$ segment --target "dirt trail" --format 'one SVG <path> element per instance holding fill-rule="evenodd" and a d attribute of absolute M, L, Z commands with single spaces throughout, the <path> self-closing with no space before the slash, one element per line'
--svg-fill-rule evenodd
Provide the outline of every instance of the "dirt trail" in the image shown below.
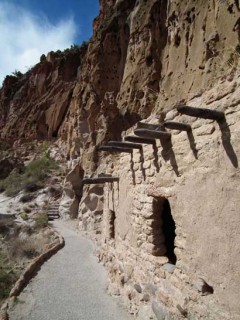
<path fill-rule="evenodd" d="M 43 265 L 37 276 L 32 280 L 19 297 L 15 306 L 10 309 L 10 320 L 103 320 L 129 320 L 133 318 L 119 305 L 117 300 L 106 293 L 106 274 L 104 268 L 98 263 L 96 258 L 93 254 L 93 247 L 90 241 L 82 237 L 61 221 L 54 222 L 54 227 L 64 236 L 66 243 L 65 247 Z"/>

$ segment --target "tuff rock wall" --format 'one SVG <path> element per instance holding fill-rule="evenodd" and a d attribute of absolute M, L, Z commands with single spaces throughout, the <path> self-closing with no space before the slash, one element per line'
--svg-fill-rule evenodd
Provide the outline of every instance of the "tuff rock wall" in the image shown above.
<path fill-rule="evenodd" d="M 122 294 L 129 309 L 141 319 L 179 319 L 183 317 L 191 319 L 239 319 L 239 235 L 236 228 L 239 223 L 238 205 L 239 171 L 238 167 L 239 87 L 239 62 L 240 12 L 239 1 L 228 0 L 170 1 L 152 0 L 102 1 L 100 14 L 93 23 L 94 34 L 90 41 L 80 48 L 63 54 L 51 53 L 22 77 L 7 77 L 0 92 L 0 118 L 1 138 L 13 141 L 21 139 L 55 139 L 64 152 L 69 163 L 61 209 L 63 215 L 79 216 L 79 226 L 97 237 L 99 248 L 99 259 L 103 261 L 108 269 L 111 282 L 109 289 L 112 293 Z M 127 134 L 132 133 L 138 120 L 158 124 L 168 119 L 180 121 L 191 124 L 191 134 L 171 131 L 171 140 L 162 145 L 158 140 L 155 147 L 144 145 L 142 153 L 134 150 L 133 155 L 110 155 L 98 152 L 97 147 L 110 140 L 120 140 Z M 180 102 L 196 107 L 204 107 L 225 112 L 226 121 L 221 123 L 178 115 L 176 107 Z M 120 177 L 120 182 L 100 187 L 85 187 L 81 191 L 80 182 L 84 176 L 107 174 Z M 174 252 L 169 253 L 168 236 L 163 226 L 166 212 L 171 215 L 176 227 L 175 233 L 169 241 L 174 240 Z"/>

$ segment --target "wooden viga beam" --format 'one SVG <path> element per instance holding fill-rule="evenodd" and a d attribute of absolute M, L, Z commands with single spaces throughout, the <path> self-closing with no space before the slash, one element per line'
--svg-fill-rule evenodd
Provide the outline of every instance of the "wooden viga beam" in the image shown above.
<path fill-rule="evenodd" d="M 179 105 L 178 107 L 177 105 L 177 110 L 179 113 L 194 117 L 196 117 L 206 119 L 217 120 L 215 121 L 223 120 L 225 117 L 224 112 L 214 110 L 203 108 L 197 108 L 184 105 Z"/>
<path fill-rule="evenodd" d="M 169 121 L 165 121 L 164 123 L 164 127 L 169 129 L 173 129 L 183 131 L 191 131 L 191 126 L 189 124 L 179 123 L 181 122 Z"/>
<path fill-rule="evenodd" d="M 117 177 L 113 177 L 105 176 L 107 177 L 102 176 L 104 177 L 87 178 L 84 178 L 81 182 L 81 184 L 82 186 L 86 184 L 100 184 L 109 183 L 118 182 L 119 180 L 119 178 Z"/>
<path fill-rule="evenodd" d="M 141 129 L 156 130 L 164 130 L 164 127 L 162 123 L 160 124 L 153 124 L 142 122 L 138 122 L 137 125 L 137 129 Z"/>
<path fill-rule="evenodd" d="M 132 153 L 132 148 L 123 147 L 119 147 L 107 145 L 103 145 L 98 148 L 99 151 L 103 151 L 115 153 L 119 152 L 120 153 Z"/>
<path fill-rule="evenodd" d="M 118 141 L 109 141 L 107 145 L 111 146 L 122 147 L 126 148 L 137 149 L 141 150 L 142 149 L 142 145 L 137 143 L 131 143 L 120 141 L 122 142 Z"/>
<path fill-rule="evenodd" d="M 170 139 L 171 137 L 171 133 L 163 131 L 156 130 L 142 129 L 135 129 L 134 132 L 135 135 L 142 137 L 144 137 L 156 139 Z"/>
<path fill-rule="evenodd" d="M 155 139 L 149 138 L 144 138 L 136 136 L 127 136 L 123 139 L 126 141 L 138 143 L 147 144 L 155 144 Z"/>

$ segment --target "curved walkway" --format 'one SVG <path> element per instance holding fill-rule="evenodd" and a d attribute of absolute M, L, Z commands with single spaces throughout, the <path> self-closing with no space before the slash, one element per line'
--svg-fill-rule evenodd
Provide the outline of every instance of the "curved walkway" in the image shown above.
<path fill-rule="evenodd" d="M 93 246 L 90 241 L 82 237 L 66 225 L 61 221 L 56 221 L 53 226 L 64 236 L 66 242 L 65 247 L 43 265 L 38 274 L 24 290 L 18 298 L 16 304 L 10 309 L 10 320 L 109 320 L 129 320 L 133 318 L 119 305 L 119 301 L 107 294 L 106 289 L 106 274 L 104 268 L 98 263 L 96 258 L 93 254 Z"/>

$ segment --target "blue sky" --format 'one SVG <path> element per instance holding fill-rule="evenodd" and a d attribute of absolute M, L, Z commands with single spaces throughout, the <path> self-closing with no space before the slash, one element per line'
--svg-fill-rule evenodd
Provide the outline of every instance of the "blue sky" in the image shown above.
<path fill-rule="evenodd" d="M 93 19 L 99 14 L 99 0 L 5 0 L 0 0 L 0 32 L 1 36 L 0 47 L 0 85 L 6 74 L 10 74 L 15 70 L 19 70 L 25 72 L 32 66 L 38 62 L 42 53 L 46 53 L 52 50 L 64 49 L 75 43 L 80 44 L 90 38 L 92 34 L 92 25 Z"/>

